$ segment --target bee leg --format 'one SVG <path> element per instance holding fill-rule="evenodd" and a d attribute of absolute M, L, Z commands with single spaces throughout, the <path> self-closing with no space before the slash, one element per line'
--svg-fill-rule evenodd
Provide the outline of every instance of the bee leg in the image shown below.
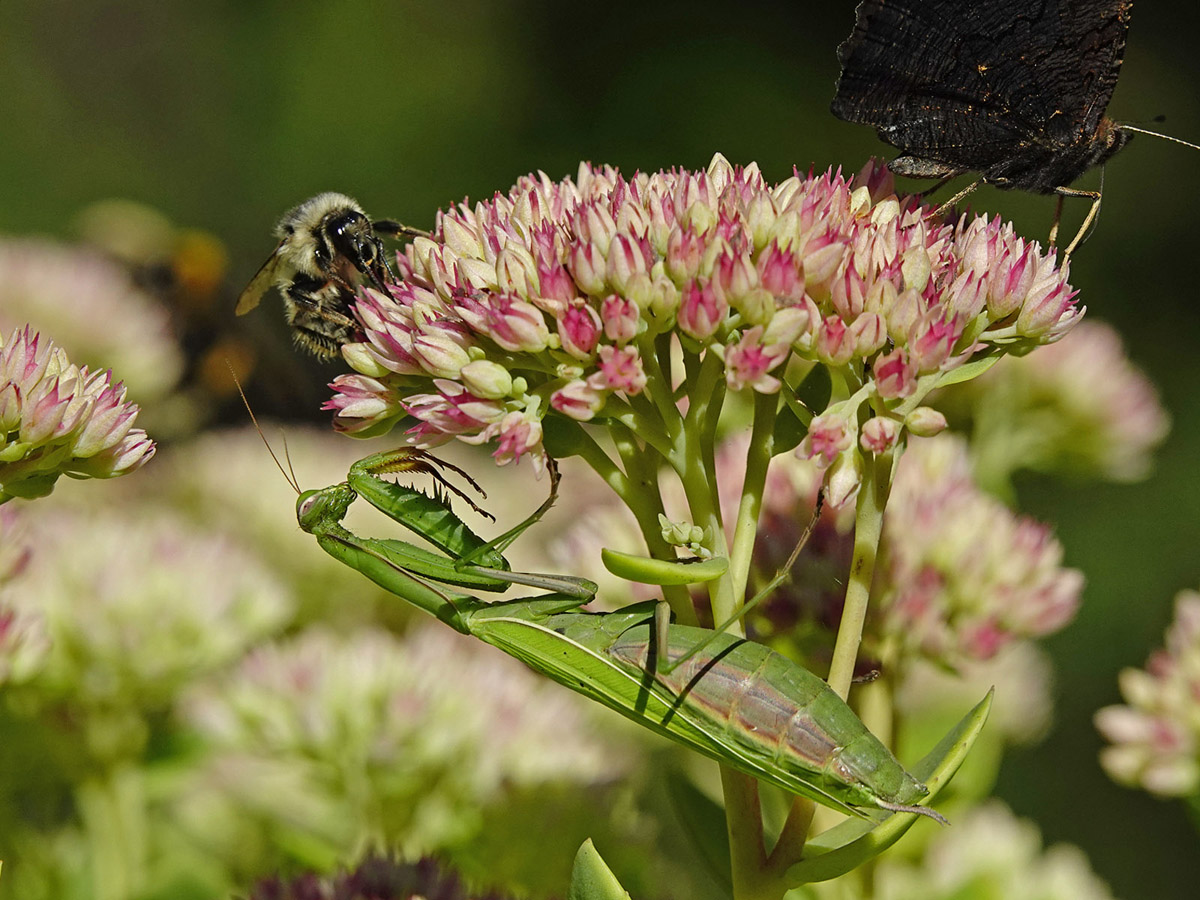
<path fill-rule="evenodd" d="M 430 232 L 404 225 L 397 221 L 388 219 L 373 221 L 373 228 L 376 232 L 392 236 L 425 237 L 430 237 Z"/>

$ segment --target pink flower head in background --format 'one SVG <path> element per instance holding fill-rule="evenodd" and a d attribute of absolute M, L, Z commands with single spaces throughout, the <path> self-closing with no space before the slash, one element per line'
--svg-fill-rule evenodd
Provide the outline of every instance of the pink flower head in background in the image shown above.
<path fill-rule="evenodd" d="M 108 478 L 126 474 L 145 464 L 154 454 L 155 446 L 143 430 L 132 427 L 139 407 L 126 401 L 123 383 L 112 384 L 111 371 L 91 373 L 70 363 L 63 351 L 30 329 L 15 330 L 0 350 L 0 500 L 13 496 L 36 497 L 48 494 L 59 476 Z"/>
<path fill-rule="evenodd" d="M 1194 797 L 1200 788 L 1200 593 L 1185 590 L 1176 597 L 1176 615 L 1166 634 L 1166 646 L 1152 654 L 1144 670 L 1128 668 L 1119 675 L 1120 692 L 1128 705 L 1107 707 L 1098 711 L 1094 720 L 1098 729 L 1111 744 L 1100 753 L 1101 765 L 1115 781 L 1162 796 Z"/>

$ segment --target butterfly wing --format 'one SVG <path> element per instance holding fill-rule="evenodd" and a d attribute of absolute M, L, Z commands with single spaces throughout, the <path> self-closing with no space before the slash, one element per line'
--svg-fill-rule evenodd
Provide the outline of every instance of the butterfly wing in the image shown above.
<path fill-rule="evenodd" d="M 906 152 L 908 159 L 901 171 L 925 169 L 924 175 L 978 170 L 990 180 L 1041 190 L 1057 155 L 1077 156 L 1094 141 L 1117 80 L 1129 21 L 1131 0 L 1050 0 L 1035 4 L 1012 2 L 963 3 L 950 0 L 866 0 L 858 5 L 855 29 L 837 52 L 843 68 L 831 110 L 842 119 L 875 126 L 881 138 Z M 1066 183 L 1091 163 L 1081 162 L 1071 176 L 1050 186 Z"/>

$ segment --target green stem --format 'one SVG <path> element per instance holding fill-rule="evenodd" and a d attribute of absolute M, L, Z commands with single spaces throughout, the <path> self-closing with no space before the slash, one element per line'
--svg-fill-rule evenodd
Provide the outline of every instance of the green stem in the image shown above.
<path fill-rule="evenodd" d="M 673 442 L 659 426 L 656 419 L 640 413 L 628 404 L 622 404 L 618 408 L 610 398 L 605 408 L 605 415 L 608 420 L 621 426 L 634 433 L 659 454 L 665 458 L 672 452 Z"/>
<path fill-rule="evenodd" d="M 769 873 L 764 845 L 761 807 L 757 783 L 752 777 L 721 765 L 721 779 L 726 808 L 727 827 L 730 849 L 733 900 L 781 900 L 787 887 Z"/>
<path fill-rule="evenodd" d="M 669 344 L 665 345 L 644 334 L 638 341 L 638 347 L 642 361 L 643 369 L 647 376 L 647 383 L 645 392 L 653 403 L 658 415 L 658 420 L 665 425 L 667 434 L 673 441 L 677 436 L 682 424 L 682 418 L 674 400 L 669 370 L 664 370 L 660 362 L 659 348 L 665 346 L 667 354 L 666 358 L 669 364 Z"/>
<path fill-rule="evenodd" d="M 146 841 L 143 800 L 139 773 L 132 768 L 115 768 L 82 783 L 77 790 L 78 808 L 91 853 L 93 888 L 92 897 L 96 900 L 123 900 L 140 894 L 145 887 L 145 855 Z"/>
<path fill-rule="evenodd" d="M 658 515 L 664 511 L 658 481 L 658 470 L 664 460 L 655 453 L 640 446 L 628 430 L 615 426 L 609 429 L 615 446 L 625 468 L 624 474 L 593 440 L 584 445 L 579 453 L 606 481 L 633 514 L 650 554 L 659 559 L 674 559 L 676 550 L 663 538 Z M 680 623 L 691 625 L 699 624 L 686 586 L 665 586 L 662 593 Z"/>
<path fill-rule="evenodd" d="M 893 451 L 874 456 L 865 454 L 863 478 L 857 500 L 853 555 L 846 591 L 843 612 L 833 653 L 828 681 L 832 689 L 843 699 L 847 698 L 861 641 L 882 530 L 884 511 L 891 487 Z"/>
<path fill-rule="evenodd" d="M 778 410 L 778 401 L 775 396 L 755 393 L 755 410 L 740 503 L 734 529 L 734 535 L 730 557 L 730 578 L 736 590 L 739 584 L 744 592 L 748 579 L 753 549 L 756 539 L 763 492 L 770 462 L 774 449 L 773 430 Z"/>

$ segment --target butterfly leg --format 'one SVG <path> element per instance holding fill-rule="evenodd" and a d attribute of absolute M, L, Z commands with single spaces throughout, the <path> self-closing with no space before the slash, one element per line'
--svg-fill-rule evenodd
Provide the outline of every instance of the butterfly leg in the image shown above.
<path fill-rule="evenodd" d="M 983 183 L 983 179 L 978 179 L 961 190 L 952 197 L 937 208 L 932 215 L 939 216 L 955 206 L 957 203 L 972 193 Z"/>
<path fill-rule="evenodd" d="M 1052 249 L 1055 245 L 1064 197 L 1087 197 L 1093 201 L 1088 213 L 1075 236 L 1063 254 L 1063 261 L 1066 262 L 1085 237 L 1094 223 L 1099 212 L 1103 193 L 1099 191 L 1078 190 L 1066 187 L 1059 187 L 1054 190 L 1058 197 L 1055 216 L 1050 235 L 1049 244 Z"/>

